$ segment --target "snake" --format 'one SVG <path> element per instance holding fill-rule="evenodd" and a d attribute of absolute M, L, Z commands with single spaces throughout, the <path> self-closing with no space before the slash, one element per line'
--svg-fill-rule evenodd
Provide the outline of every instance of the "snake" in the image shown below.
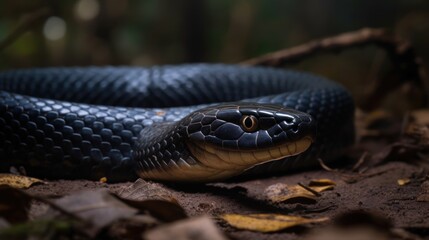
<path fill-rule="evenodd" d="M 103 178 L 113 182 L 132 180 L 138 178 L 163 181 L 203 182 L 220 181 L 237 176 L 269 176 L 314 167 L 319 164 L 318 160 L 334 161 L 354 142 L 354 104 L 351 94 L 339 83 L 305 72 L 267 67 L 201 63 L 144 67 L 114 66 L 29 68 L 1 71 L 0 76 L 0 171 L 4 172 L 19 169 L 29 176 L 48 178 L 83 179 L 97 180 Z"/>

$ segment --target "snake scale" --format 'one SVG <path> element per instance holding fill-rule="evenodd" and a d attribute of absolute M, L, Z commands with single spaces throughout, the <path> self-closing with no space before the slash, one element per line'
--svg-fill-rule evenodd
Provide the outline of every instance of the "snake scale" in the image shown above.
<path fill-rule="evenodd" d="M 351 96 L 342 86 L 326 79 L 307 73 L 263 67 L 249 67 L 219 64 L 189 64 L 185 65 L 157 66 L 145 68 L 137 67 L 61 67 L 8 70 L 0 73 L 0 171 L 10 171 L 11 167 L 22 167 L 28 175 L 47 178 L 77 178 L 98 179 L 105 176 L 109 181 L 133 180 L 139 176 L 143 178 L 173 181 L 216 181 L 244 173 L 248 175 L 274 174 L 318 165 L 317 158 L 333 159 L 354 141 L 353 119 L 354 105 Z"/>

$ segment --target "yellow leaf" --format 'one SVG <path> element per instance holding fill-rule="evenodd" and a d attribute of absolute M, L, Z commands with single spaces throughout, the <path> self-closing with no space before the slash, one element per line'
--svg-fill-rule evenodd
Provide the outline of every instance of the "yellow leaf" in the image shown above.
<path fill-rule="evenodd" d="M 313 179 L 315 180 L 311 180 L 309 184 L 310 187 L 317 186 L 335 186 L 336 184 L 335 182 L 329 179 Z"/>
<path fill-rule="evenodd" d="M 240 229 L 255 231 L 260 232 L 275 232 L 283 230 L 287 228 L 310 223 L 320 222 L 328 220 L 328 218 L 321 218 L 313 219 L 305 218 L 297 216 L 292 216 L 277 214 L 251 214 L 247 215 L 233 214 L 226 214 L 220 217 L 233 227 Z"/>
<path fill-rule="evenodd" d="M 315 180 L 311 180 L 308 186 L 315 191 L 320 193 L 321 192 L 334 189 L 334 187 L 336 184 L 335 182 L 329 179 L 313 179 Z"/>
<path fill-rule="evenodd" d="M 279 183 L 270 186 L 266 188 L 265 193 L 265 194 L 269 200 L 275 203 L 286 202 L 304 202 L 302 201 L 314 203 L 316 200 L 316 196 L 311 192 L 298 185 L 288 186 L 287 184 Z"/>
<path fill-rule="evenodd" d="M 313 190 L 319 193 L 325 191 L 334 189 L 334 186 L 330 185 L 331 186 L 315 186 L 309 187 Z"/>
<path fill-rule="evenodd" d="M 12 174 L 0 174 L 0 185 L 6 185 L 17 188 L 28 188 L 34 184 L 39 183 L 45 183 L 45 182 L 39 179 L 25 176 Z"/>
<path fill-rule="evenodd" d="M 410 181 L 410 179 L 406 178 L 404 179 L 398 179 L 397 182 L 398 185 L 403 186 L 409 183 Z"/>
<path fill-rule="evenodd" d="M 99 179 L 99 182 L 102 183 L 106 183 L 107 182 L 107 178 L 105 177 L 103 177 Z"/>

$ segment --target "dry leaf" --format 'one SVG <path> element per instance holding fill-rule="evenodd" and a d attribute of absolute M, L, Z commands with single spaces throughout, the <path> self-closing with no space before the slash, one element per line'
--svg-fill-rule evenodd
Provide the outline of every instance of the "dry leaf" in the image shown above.
<path fill-rule="evenodd" d="M 309 184 L 310 187 L 317 186 L 335 186 L 336 184 L 335 182 L 329 179 L 313 179 L 315 180 L 311 180 Z"/>
<path fill-rule="evenodd" d="M 151 240 L 168 240 L 172 239 L 179 240 L 202 239 L 207 240 L 227 240 L 209 217 L 199 217 L 197 218 L 190 219 L 179 221 L 174 223 L 161 226 L 144 234 L 144 239 Z"/>
<path fill-rule="evenodd" d="M 319 218 L 313 219 L 305 218 L 297 216 L 293 216 L 277 214 L 251 214 L 247 215 L 231 214 L 226 214 L 220 217 L 233 227 L 240 229 L 255 231 L 260 232 L 276 232 L 292 227 L 305 224 L 325 221 L 329 218 Z"/>
<path fill-rule="evenodd" d="M 34 184 L 38 183 L 41 184 L 45 183 L 45 182 L 39 179 L 20 175 L 10 174 L 0 174 L 0 185 L 6 185 L 17 188 L 28 188 Z"/>
<path fill-rule="evenodd" d="M 409 183 L 410 183 L 410 179 L 406 178 L 404 179 L 398 179 L 397 182 L 398 185 L 403 186 Z"/>
<path fill-rule="evenodd" d="M 359 240 L 374 239 L 379 240 L 398 239 L 391 236 L 391 225 L 390 221 L 382 216 L 377 215 L 365 212 L 360 210 L 346 212 L 335 217 L 331 222 L 331 224 L 322 228 L 315 229 L 303 238 L 306 240 L 342 240 L 346 239 L 351 240 Z"/>
<path fill-rule="evenodd" d="M 80 229 L 90 236 L 94 237 L 102 229 L 117 220 L 127 218 L 137 214 L 138 210 L 127 205 L 110 193 L 108 190 L 102 189 L 98 190 L 90 190 L 81 192 L 66 196 L 55 201 L 56 205 L 66 211 L 74 214 L 78 217 L 92 224 L 85 229 Z"/>
<path fill-rule="evenodd" d="M 319 193 L 325 191 L 334 189 L 334 187 L 336 184 L 335 182 L 329 179 L 313 179 L 315 180 L 311 180 L 308 186 L 309 187 L 313 190 Z"/>
<path fill-rule="evenodd" d="M 335 187 L 331 185 L 329 186 L 319 186 L 309 187 L 313 190 L 319 193 L 322 192 L 329 190 L 333 190 L 334 188 Z"/>
<path fill-rule="evenodd" d="M 146 181 L 142 179 L 137 179 L 134 183 L 127 187 L 122 189 L 118 194 L 121 198 L 132 200 L 140 200 L 138 201 L 145 200 L 164 200 L 177 203 L 177 201 L 174 196 L 172 192 L 166 189 L 160 184 Z"/>
<path fill-rule="evenodd" d="M 141 234 L 149 229 L 151 229 L 156 226 L 157 226 L 163 223 L 153 217 L 149 215 L 136 215 L 129 218 L 121 220 L 115 222 L 109 227 L 108 232 L 109 239 L 141 239 L 138 238 Z"/>
<path fill-rule="evenodd" d="M 279 183 L 270 186 L 265 189 L 265 194 L 269 200 L 275 203 L 285 202 L 286 203 L 316 203 L 316 196 L 311 192 L 298 185 L 288 186 L 287 184 Z"/>
<path fill-rule="evenodd" d="M 167 222 L 171 222 L 187 218 L 187 216 L 184 210 L 180 205 L 176 203 L 163 200 L 150 200 L 138 201 L 121 198 L 118 198 L 129 206 L 133 207 L 142 211 L 146 211 L 147 212 L 158 219 Z"/>

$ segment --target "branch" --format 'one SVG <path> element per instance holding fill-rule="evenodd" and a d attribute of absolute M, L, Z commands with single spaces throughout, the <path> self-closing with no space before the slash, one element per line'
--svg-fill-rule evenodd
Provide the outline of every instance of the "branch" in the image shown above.
<path fill-rule="evenodd" d="M 245 65 L 259 65 L 277 67 L 290 63 L 298 62 L 314 54 L 325 51 L 325 52 L 332 51 L 336 52 L 353 47 L 371 43 L 381 44 L 388 43 L 388 45 L 392 45 L 391 39 L 387 39 L 385 31 L 382 29 L 372 29 L 366 28 L 357 31 L 345 33 L 337 36 L 325 38 L 320 40 L 312 41 L 311 42 L 286 49 L 270 53 L 254 58 L 247 60 L 241 63 Z"/>
<path fill-rule="evenodd" d="M 5 49 L 17 39 L 24 33 L 31 29 L 34 26 L 51 14 L 51 10 L 48 8 L 42 8 L 38 10 L 27 14 L 26 14 L 20 18 L 16 27 L 1 41 L 0 42 L 0 52 L 1 52 Z"/>
<path fill-rule="evenodd" d="M 383 29 L 377 29 L 365 28 L 360 30 L 318 40 L 287 49 L 282 50 L 271 53 L 244 61 L 240 64 L 247 65 L 257 65 L 277 67 L 290 63 L 295 63 L 318 53 L 327 52 L 339 52 L 350 48 L 355 47 L 373 44 L 385 50 L 392 61 L 393 65 L 392 71 L 384 77 L 375 80 L 367 89 L 364 100 L 361 104 L 362 108 L 367 110 L 375 108 L 384 97 L 391 90 L 395 89 L 407 82 L 412 82 L 416 85 L 425 90 L 425 97 L 428 98 L 429 92 L 429 78 L 421 59 L 417 57 L 412 47 L 408 42 L 390 35 Z"/>

